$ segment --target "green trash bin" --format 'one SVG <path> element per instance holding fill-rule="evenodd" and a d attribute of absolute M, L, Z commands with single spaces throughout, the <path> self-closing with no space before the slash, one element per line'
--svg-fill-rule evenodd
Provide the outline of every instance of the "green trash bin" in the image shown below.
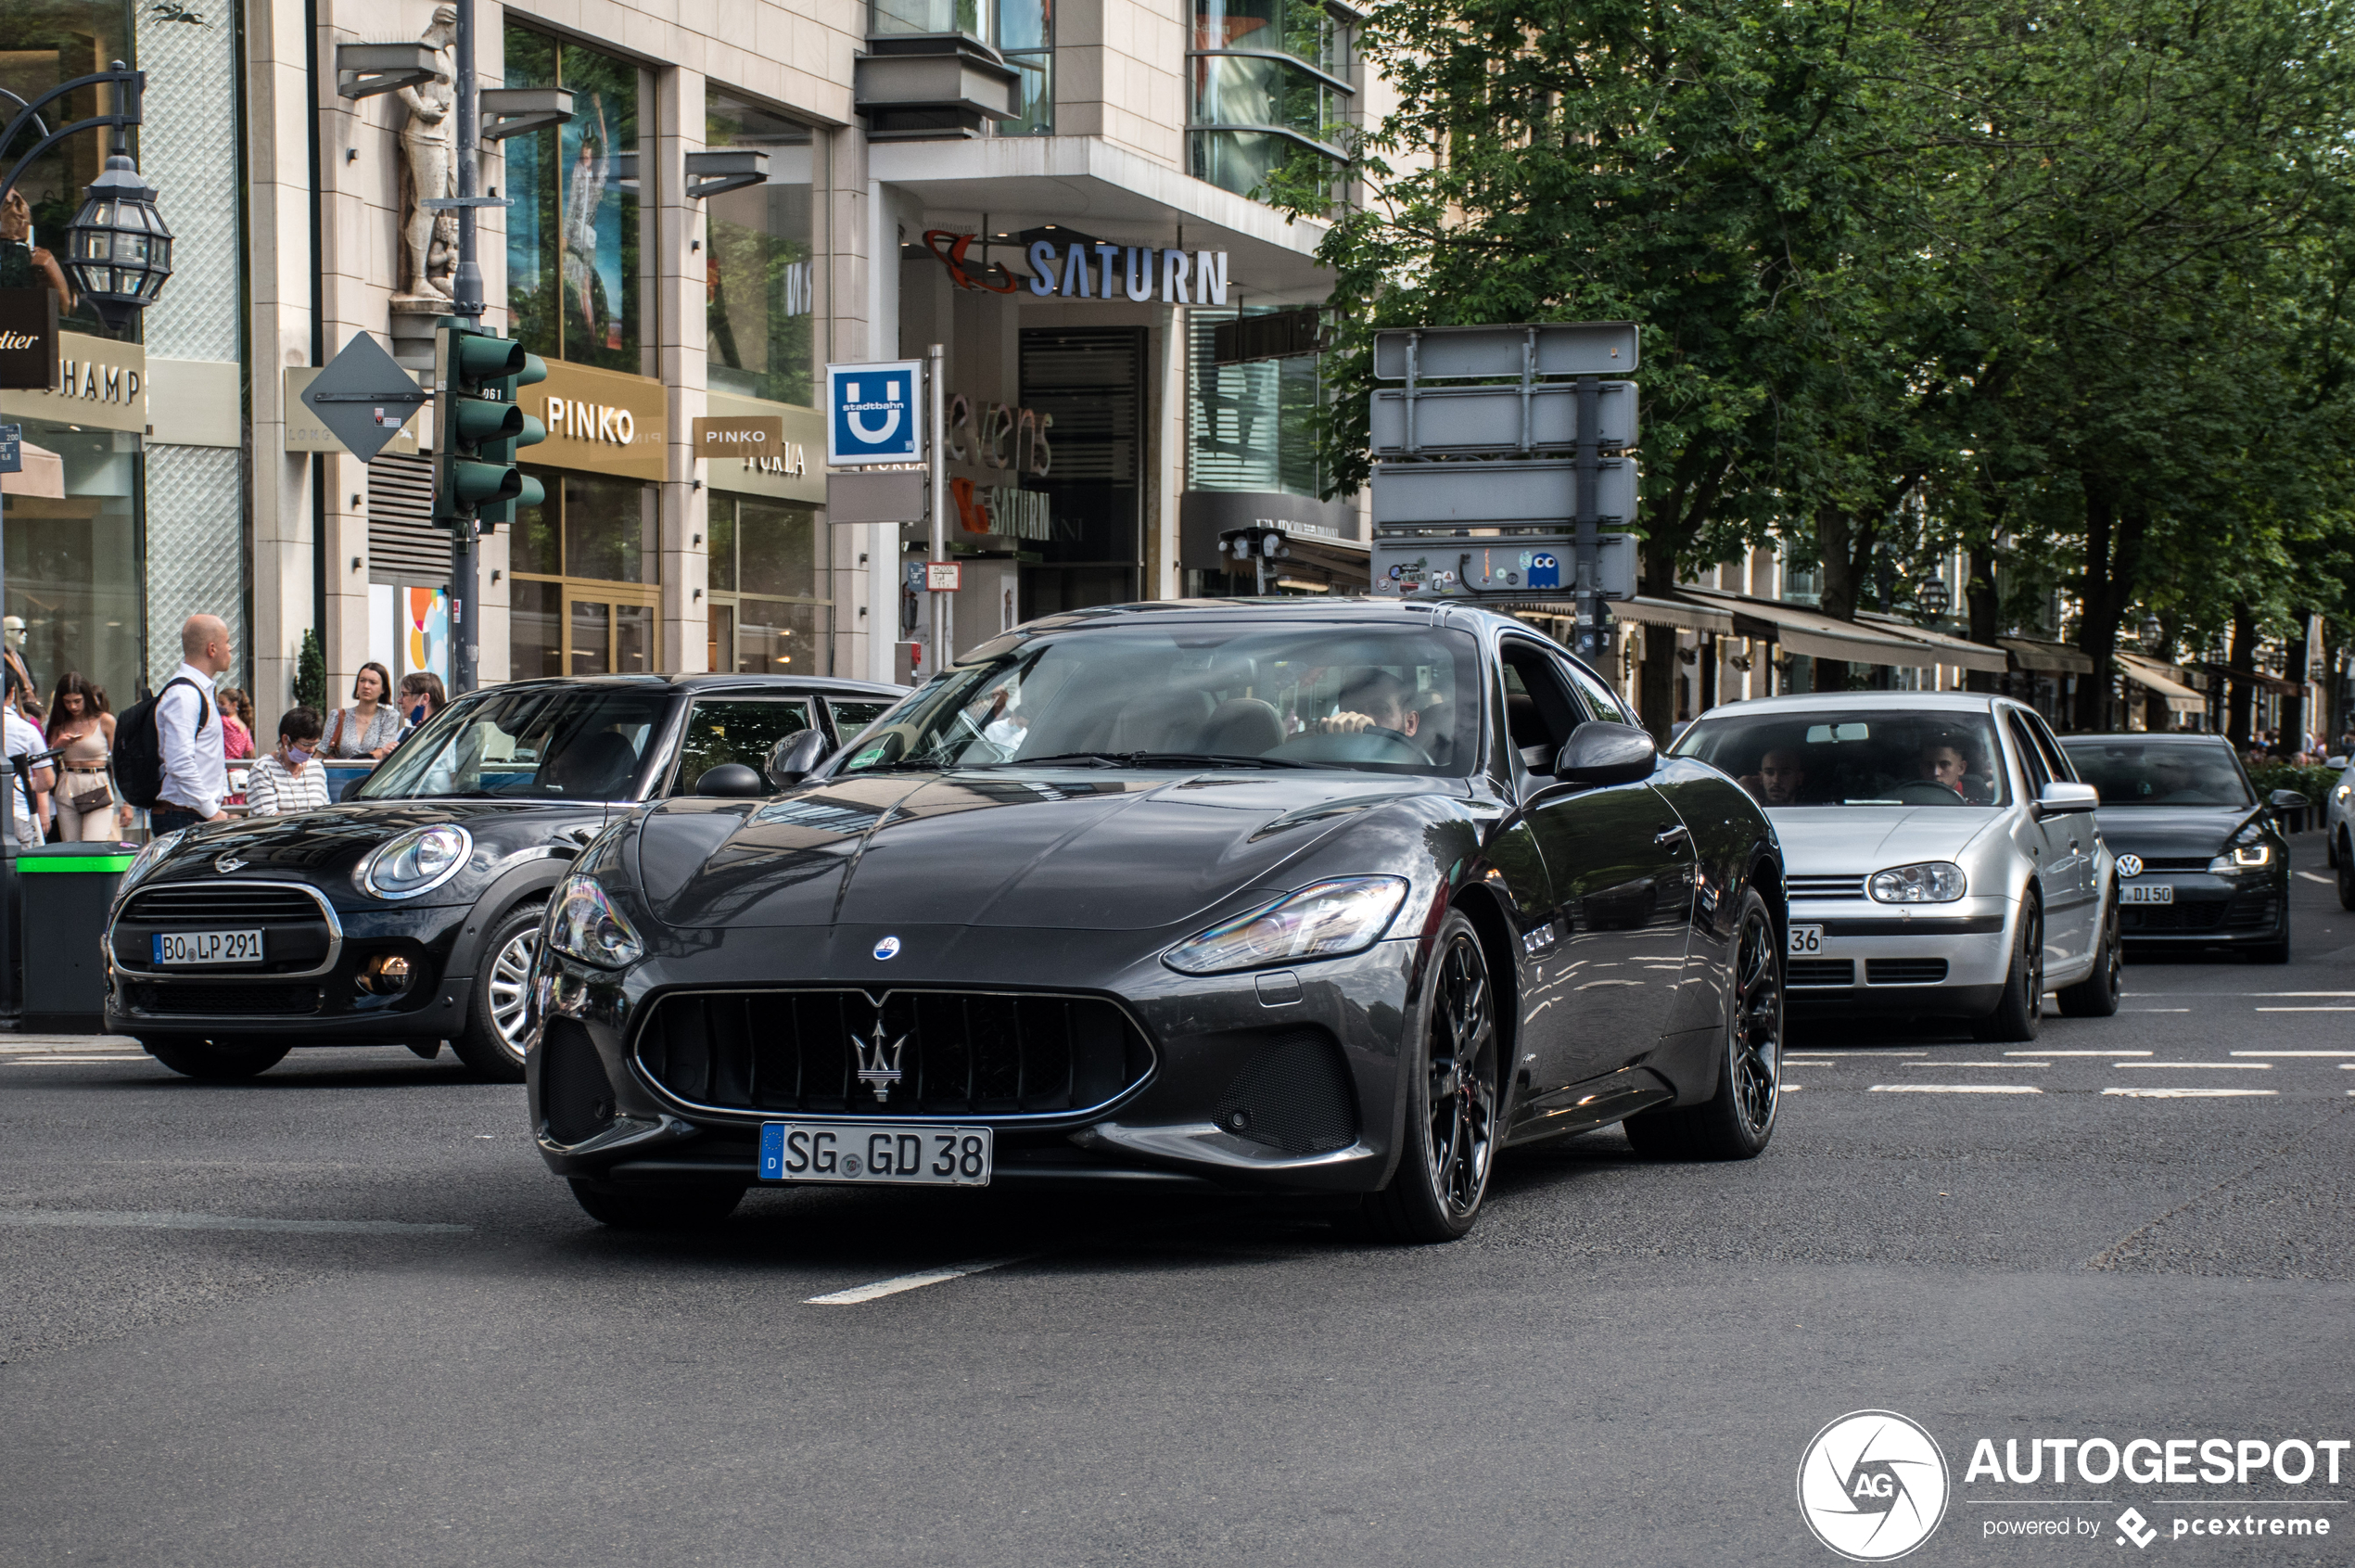
<path fill-rule="evenodd" d="M 18 851 L 13 860 L 20 880 L 24 988 L 21 1029 L 29 1033 L 102 1033 L 106 969 L 101 945 L 117 886 L 137 853 L 136 845 L 107 842 L 46 845 Z"/>

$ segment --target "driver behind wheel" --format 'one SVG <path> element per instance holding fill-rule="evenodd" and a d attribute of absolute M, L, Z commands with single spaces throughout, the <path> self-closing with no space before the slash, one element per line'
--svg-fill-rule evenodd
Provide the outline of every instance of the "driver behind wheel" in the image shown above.
<path fill-rule="evenodd" d="M 1308 723 L 1305 729 L 1311 733 L 1359 733 L 1370 730 L 1384 730 L 1411 741 L 1419 728 L 1421 713 L 1410 705 L 1413 694 L 1401 679 L 1378 668 L 1357 672 L 1339 694 L 1334 713 Z"/>
<path fill-rule="evenodd" d="M 1985 804 L 1990 791 L 1982 771 L 1975 767 L 1965 739 L 1948 733 L 1929 736 L 1918 755 L 1916 777 L 1924 782 L 1941 784 L 1970 804 Z"/>

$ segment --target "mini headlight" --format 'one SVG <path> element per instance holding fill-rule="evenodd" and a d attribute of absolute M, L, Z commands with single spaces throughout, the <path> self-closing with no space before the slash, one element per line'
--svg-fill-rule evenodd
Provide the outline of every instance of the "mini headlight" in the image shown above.
<path fill-rule="evenodd" d="M 546 944 L 560 953 L 600 967 L 619 968 L 635 962 L 643 956 L 643 943 L 624 917 L 616 910 L 600 884 L 592 876 L 578 873 L 566 879 L 553 902 L 544 933 Z"/>
<path fill-rule="evenodd" d="M 179 829 L 152 839 L 141 848 L 117 884 L 118 896 L 147 874 L 163 857 L 185 837 L 190 829 Z"/>
<path fill-rule="evenodd" d="M 383 844 L 361 863 L 357 879 L 361 890 L 380 898 L 395 900 L 416 897 L 446 882 L 465 864 L 472 850 L 471 836 L 464 827 L 444 823 L 412 830 Z"/>
<path fill-rule="evenodd" d="M 1199 934 L 1167 951 L 1164 962 L 1182 974 L 1205 975 L 1281 962 L 1322 959 L 1357 951 L 1379 940 L 1403 902 L 1409 885 L 1403 879 L 1384 875 L 1323 882 L 1290 894 L 1244 916 Z"/>
<path fill-rule="evenodd" d="M 2272 861 L 2272 845 L 2261 842 L 2248 844 L 2236 843 L 2229 848 L 2227 852 L 2213 859 L 2207 869 L 2212 873 L 2228 873 L 2264 867 Z"/>
<path fill-rule="evenodd" d="M 1938 903 L 1954 901 L 1964 897 L 1967 883 L 1961 867 L 1950 862 L 1923 862 L 1879 871 L 1869 879 L 1868 890 L 1874 900 L 1894 903 Z"/>

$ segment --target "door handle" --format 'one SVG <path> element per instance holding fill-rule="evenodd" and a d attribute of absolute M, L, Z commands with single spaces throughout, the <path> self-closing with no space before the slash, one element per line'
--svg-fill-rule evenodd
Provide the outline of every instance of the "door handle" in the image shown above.
<path fill-rule="evenodd" d="M 1673 848 L 1689 838 L 1688 830 L 1684 825 L 1675 825 L 1661 831 L 1655 835 L 1655 845 L 1665 848 Z"/>

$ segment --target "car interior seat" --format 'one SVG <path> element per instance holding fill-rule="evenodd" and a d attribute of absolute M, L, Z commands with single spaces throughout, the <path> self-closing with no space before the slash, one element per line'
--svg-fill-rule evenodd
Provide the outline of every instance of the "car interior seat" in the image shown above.
<path fill-rule="evenodd" d="M 1203 750 L 1217 754 L 1258 756 L 1272 750 L 1285 741 L 1284 725 L 1277 709 L 1268 702 L 1254 698 L 1231 698 L 1216 706 L 1205 726 Z"/>
<path fill-rule="evenodd" d="M 629 738 L 610 730 L 580 738 L 548 760 L 540 771 L 539 781 L 549 792 L 575 799 L 607 800 L 620 797 L 639 758 Z"/>
<path fill-rule="evenodd" d="M 1143 751 L 1199 751 L 1207 749 L 1204 733 L 1215 706 L 1208 693 L 1193 687 L 1170 687 L 1138 697 L 1124 708 L 1112 729 L 1111 740 L 1104 749 L 1118 753 Z"/>

